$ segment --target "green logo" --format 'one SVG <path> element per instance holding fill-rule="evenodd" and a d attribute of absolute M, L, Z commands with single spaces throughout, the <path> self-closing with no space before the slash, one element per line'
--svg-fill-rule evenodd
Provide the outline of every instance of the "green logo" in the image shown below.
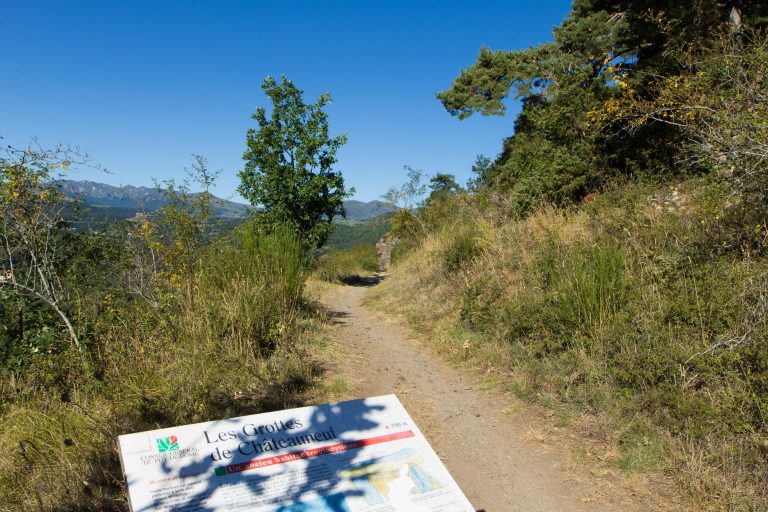
<path fill-rule="evenodd" d="M 172 436 L 164 438 L 156 438 L 157 447 L 159 453 L 162 453 L 179 450 L 179 446 L 177 436 Z"/>

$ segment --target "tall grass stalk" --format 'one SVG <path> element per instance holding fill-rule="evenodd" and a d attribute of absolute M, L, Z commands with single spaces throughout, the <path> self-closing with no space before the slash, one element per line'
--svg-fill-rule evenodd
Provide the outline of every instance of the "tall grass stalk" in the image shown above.
<path fill-rule="evenodd" d="M 119 434 L 228 417 L 265 410 L 299 405 L 312 387 L 319 370 L 308 353 L 316 339 L 311 318 L 302 310 L 302 290 L 307 269 L 301 242 L 294 232 L 281 226 L 266 233 L 248 225 L 230 240 L 217 242 L 202 252 L 196 272 L 197 291 L 193 299 L 182 282 L 166 290 L 158 307 L 137 299 L 111 307 L 103 321 L 94 323 L 94 336 L 98 336 L 100 351 L 93 361 L 98 372 L 81 372 L 73 386 L 63 387 L 57 379 L 70 360 L 68 354 L 50 355 L 50 365 L 31 368 L 26 381 L 35 384 L 13 398 L 5 397 L 0 412 L 0 456 L 0 510 L 125 510 L 125 496 L 114 440 Z"/>
<path fill-rule="evenodd" d="M 502 388 L 553 410 L 554 418 L 583 412 L 585 418 L 600 418 L 600 436 L 615 443 L 614 467 L 629 472 L 670 472 L 657 480 L 663 491 L 665 482 L 687 491 L 684 497 L 695 510 L 751 511 L 768 509 L 768 486 L 764 477 L 768 469 L 768 365 L 765 295 L 768 258 L 751 250 L 740 254 L 722 240 L 725 227 L 717 212 L 726 198 L 698 181 L 676 185 L 675 194 L 685 201 L 669 203 L 670 190 L 635 184 L 609 192 L 580 209 L 543 209 L 524 219 L 510 219 L 502 208 L 468 205 L 462 215 L 492 229 L 482 250 L 466 258 L 454 257 L 468 253 L 458 231 L 436 231 L 416 241 L 404 259 L 396 261 L 387 281 L 369 292 L 368 303 L 405 317 L 437 350 L 456 361 L 494 374 Z M 461 260 L 459 272 L 446 272 L 448 264 Z"/>
<path fill-rule="evenodd" d="M 623 276 L 625 259 L 621 249 L 611 245 L 598 245 L 579 250 L 570 257 L 558 284 L 557 306 L 563 319 L 588 334 L 595 328 L 600 328 L 609 317 L 618 312 L 624 301 L 626 290 Z"/>

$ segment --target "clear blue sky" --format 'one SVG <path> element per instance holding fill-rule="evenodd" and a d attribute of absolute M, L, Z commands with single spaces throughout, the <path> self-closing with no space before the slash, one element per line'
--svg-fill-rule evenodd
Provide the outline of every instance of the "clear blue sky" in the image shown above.
<path fill-rule="evenodd" d="M 160 0 L 86 1 L 4 0 L 0 22 L 2 66 L 0 73 L 0 133 L 10 144 L 23 145 L 35 135 L 43 144 L 72 143 L 87 149 L 93 158 L 114 172 L 110 176 L 83 171 L 74 177 L 116 184 L 151 185 L 152 180 L 183 176 L 183 167 L 191 162 L 191 152 L 206 155 L 212 167 L 224 169 L 214 193 L 235 200 L 246 130 L 256 124 L 250 117 L 258 105 L 269 106 L 260 88 L 264 76 L 286 74 L 313 102 L 320 93 L 330 91 L 334 102 L 328 109 L 333 134 L 347 132 L 350 142 L 339 152 L 339 166 L 360 200 L 377 199 L 390 186 L 404 181 L 403 165 L 409 164 L 428 173 L 449 172 L 464 181 L 477 154 L 496 155 L 503 137 L 512 134 L 514 104 L 505 118 L 475 116 L 462 122 L 450 116 L 433 95 L 449 86 L 461 69 L 472 64 L 482 44 L 495 49 L 516 49 L 544 43 L 569 11 L 569 1 L 508 2 L 496 1 L 164 1 Z"/>

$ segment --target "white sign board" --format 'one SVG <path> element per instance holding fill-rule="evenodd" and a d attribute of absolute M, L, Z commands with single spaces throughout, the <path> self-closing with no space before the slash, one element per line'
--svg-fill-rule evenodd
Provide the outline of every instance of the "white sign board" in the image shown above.
<path fill-rule="evenodd" d="M 320 406 L 300 408 L 119 436 L 119 446 L 132 512 L 201 512 L 205 511 L 304 512 L 475 512 L 472 507 L 395 395 L 389 395 Z"/>

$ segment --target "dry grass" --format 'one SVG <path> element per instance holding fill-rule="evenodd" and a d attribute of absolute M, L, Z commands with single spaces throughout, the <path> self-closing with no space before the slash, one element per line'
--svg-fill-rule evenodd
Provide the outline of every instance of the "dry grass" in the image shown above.
<path fill-rule="evenodd" d="M 387 280 L 367 294 L 366 303 L 406 319 L 428 344 L 451 360 L 482 372 L 497 387 L 552 410 L 553 422 L 586 438 L 599 438 L 616 452 L 606 463 L 626 473 L 657 474 L 661 471 L 683 491 L 692 509 L 761 511 L 768 504 L 766 424 L 743 416 L 745 406 L 760 408 L 759 379 L 745 370 L 747 364 L 760 364 L 759 352 L 744 352 L 736 364 L 726 351 L 696 361 L 695 379 L 681 386 L 693 376 L 690 367 L 681 381 L 681 364 L 740 326 L 749 315 L 754 293 L 768 264 L 764 259 L 737 257 L 712 249 L 710 238 L 723 229 L 704 192 L 691 183 L 678 185 L 673 192 L 636 187 L 600 197 L 585 209 L 573 210 L 542 209 L 524 220 L 511 220 L 493 210 L 478 210 L 470 204 L 443 228 L 433 231 L 396 264 Z M 568 295 L 573 282 L 580 294 L 586 286 L 616 286 L 616 302 L 596 316 L 573 320 L 573 310 L 584 305 L 563 303 L 603 295 Z M 621 274 L 621 281 L 603 280 L 592 266 L 600 246 L 621 252 L 622 267 L 604 272 Z M 477 249 L 453 241 L 469 234 Z M 445 264 L 446 259 L 463 262 L 456 269 Z M 467 257 L 449 254 L 458 249 Z"/>
<path fill-rule="evenodd" d="M 315 264 L 313 275 L 315 279 L 332 283 L 350 283 L 370 275 L 378 271 L 378 259 L 376 249 L 373 245 L 359 244 L 349 249 L 343 250 L 332 250 L 322 255 Z"/>
<path fill-rule="evenodd" d="M 185 288 L 168 289 L 164 304 L 158 307 L 135 301 L 112 309 L 108 320 L 95 325 L 100 349 L 85 368 L 75 368 L 63 384 L 57 381 L 62 366 L 73 364 L 73 354 L 60 354 L 46 366 L 29 368 L 23 390 L 5 396 L 0 417 L 0 510 L 126 510 L 126 503 L 115 438 L 121 434 L 298 406 L 321 399 L 329 391 L 318 385 L 324 369 L 321 354 L 327 341 L 322 335 L 320 320 L 302 305 L 299 295 L 304 276 L 297 256 L 293 270 L 289 266 L 288 246 L 280 253 L 265 258 L 237 250 L 220 252 L 218 264 L 202 269 L 195 295 L 187 294 Z"/>

